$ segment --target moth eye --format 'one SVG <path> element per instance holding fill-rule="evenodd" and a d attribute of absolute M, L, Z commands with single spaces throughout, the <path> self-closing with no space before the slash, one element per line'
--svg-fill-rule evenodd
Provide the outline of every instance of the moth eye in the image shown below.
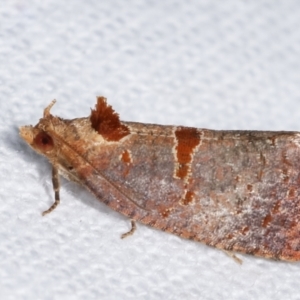
<path fill-rule="evenodd" d="M 45 145 L 49 144 L 49 138 L 47 136 L 43 136 L 41 140 L 42 144 Z"/>
<path fill-rule="evenodd" d="M 49 151 L 53 149 L 54 145 L 53 140 L 50 135 L 49 135 L 45 132 L 39 132 L 34 139 L 34 145 L 42 151 Z"/>

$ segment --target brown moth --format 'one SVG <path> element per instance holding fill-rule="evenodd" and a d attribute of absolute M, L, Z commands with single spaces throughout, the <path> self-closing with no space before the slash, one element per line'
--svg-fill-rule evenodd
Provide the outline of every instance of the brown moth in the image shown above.
<path fill-rule="evenodd" d="M 133 220 L 132 232 L 136 221 L 177 235 L 181 237 L 201 242 L 224 250 L 241 252 L 269 258 L 293 261 L 300 260 L 300 132 L 237 131 L 220 131 L 174 126 L 168 126 L 121 121 L 116 113 L 103 97 L 99 97 L 95 108 L 89 117 L 67 120 L 51 115 L 50 110 L 55 100 L 44 111 L 44 115 L 36 126 L 25 126 L 20 128 L 20 136 L 35 150 L 48 158 L 53 167 L 53 184 L 55 192 L 55 202 L 44 214 L 51 212 L 59 202 L 59 173 L 68 179 L 81 184 L 108 206 Z"/>

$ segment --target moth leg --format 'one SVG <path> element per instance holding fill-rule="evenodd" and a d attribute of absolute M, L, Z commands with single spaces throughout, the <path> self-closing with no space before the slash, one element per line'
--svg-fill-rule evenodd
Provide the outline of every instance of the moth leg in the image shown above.
<path fill-rule="evenodd" d="M 133 235 L 133 234 L 136 230 L 136 222 L 133 220 L 131 220 L 131 229 L 127 232 L 122 234 L 121 237 L 123 239 L 129 236 Z"/>
<path fill-rule="evenodd" d="M 243 260 L 236 256 L 233 252 L 222 249 L 222 251 L 230 257 L 237 263 L 241 265 L 242 265 L 243 261 Z"/>
<path fill-rule="evenodd" d="M 52 166 L 52 182 L 55 195 L 55 202 L 51 205 L 49 209 L 48 209 L 42 213 L 43 216 L 53 211 L 57 206 L 60 202 L 60 198 L 59 191 L 60 186 L 58 170 L 59 169 L 54 166 Z"/>

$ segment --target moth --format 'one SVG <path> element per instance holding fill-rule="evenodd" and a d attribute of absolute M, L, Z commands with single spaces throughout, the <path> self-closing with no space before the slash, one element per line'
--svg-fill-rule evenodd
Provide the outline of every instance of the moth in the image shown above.
<path fill-rule="evenodd" d="M 44 114 L 36 126 L 24 126 L 20 128 L 20 135 L 34 150 L 48 158 L 53 168 L 53 185 L 55 193 L 55 203 L 42 214 L 50 213 L 59 203 L 59 174 L 82 185 L 108 206 L 131 219 L 133 232 L 136 221 L 187 239 L 198 241 L 223 250 L 251 254 L 267 258 L 290 261 L 300 260 L 300 132 L 242 131 L 220 131 L 179 126 L 169 126 L 121 121 L 118 115 L 103 97 L 98 97 L 95 109 L 91 109 L 90 117 L 67 120 L 54 116 L 50 112 L 55 100 L 44 110 Z"/>

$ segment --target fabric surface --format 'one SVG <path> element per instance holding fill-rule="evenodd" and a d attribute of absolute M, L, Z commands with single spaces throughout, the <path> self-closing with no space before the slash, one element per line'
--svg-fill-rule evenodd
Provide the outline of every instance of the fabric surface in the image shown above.
<path fill-rule="evenodd" d="M 300 130 L 300 30 L 300 3 L 296 1 L 145 1 L 59 1 L 15 0 L 2 3 L 0 10 L 0 199 L 0 299 L 274 299 L 299 299 L 300 263 L 282 263 L 249 256 L 237 255 L 244 261 L 241 266 L 221 251 L 141 225 L 133 236 L 121 240 L 119 236 L 130 228 L 130 221 L 98 201 L 81 187 L 63 180 L 61 190 L 61 204 L 49 215 L 42 217 L 41 212 L 49 207 L 53 201 L 50 166 L 46 159 L 36 154 L 18 136 L 18 126 L 36 123 L 53 97 L 58 100 L 51 113 L 66 118 L 87 117 L 98 95 L 105 95 L 123 120 L 221 129 Z"/>

